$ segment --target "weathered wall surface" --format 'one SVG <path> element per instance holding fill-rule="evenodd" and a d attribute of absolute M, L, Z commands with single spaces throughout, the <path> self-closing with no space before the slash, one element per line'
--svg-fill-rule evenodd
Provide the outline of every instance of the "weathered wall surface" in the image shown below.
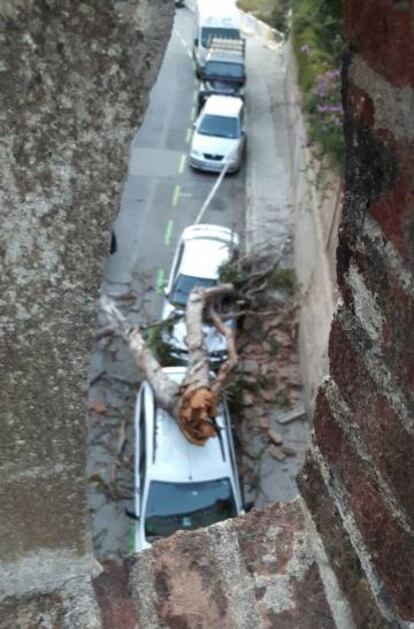
<path fill-rule="evenodd" d="M 344 72 L 347 156 L 345 203 L 338 253 L 338 275 L 341 303 L 330 334 L 330 377 L 319 392 L 316 405 L 314 442 L 301 482 L 301 487 L 343 588 L 350 600 L 358 627 L 400 627 L 414 621 L 414 430 L 413 416 L 414 350 L 413 332 L 414 292 L 414 116 L 414 3 L 382 0 L 346 0 L 346 34 L 349 46 Z"/>
<path fill-rule="evenodd" d="M 328 371 L 328 344 L 329 332 L 337 301 L 336 280 L 336 251 L 342 203 L 342 191 L 343 183 L 339 175 L 315 158 L 308 145 L 305 119 L 302 113 L 300 101 L 301 97 L 297 81 L 296 63 L 291 45 L 287 43 L 286 55 L 285 96 L 289 120 L 288 129 L 290 153 L 290 173 L 293 196 L 293 209 L 295 265 L 301 296 L 299 339 L 303 380 L 305 389 L 305 397 L 308 408 L 311 412 L 318 386 Z"/>
<path fill-rule="evenodd" d="M 22 592 L 34 587 L 47 587 L 63 578 L 91 570 L 91 550 L 84 482 L 84 420 L 88 362 L 103 261 L 109 251 L 111 220 L 117 211 L 122 183 L 126 172 L 129 139 L 140 121 L 172 27 L 173 0 L 128 0 L 121 2 L 106 0 L 4 0 L 0 6 L 0 201 L 1 223 L 0 361 L 3 367 L 0 373 L 0 505 L 0 595 Z"/>

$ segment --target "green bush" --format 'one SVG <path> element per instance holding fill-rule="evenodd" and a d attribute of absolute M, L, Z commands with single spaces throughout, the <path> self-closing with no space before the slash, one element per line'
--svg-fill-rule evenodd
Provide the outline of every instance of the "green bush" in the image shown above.
<path fill-rule="evenodd" d="M 286 34 L 290 31 L 297 62 L 299 86 L 303 95 L 303 105 L 308 118 L 309 139 L 317 155 L 329 157 L 334 165 L 341 166 L 344 158 L 343 117 L 339 71 L 343 46 L 341 34 L 343 17 L 343 0 L 238 0 L 238 6 L 243 10 L 252 12 L 259 18 Z"/>
<path fill-rule="evenodd" d="M 310 140 L 321 154 L 330 156 L 336 165 L 342 165 L 344 155 L 343 116 L 341 97 L 340 67 L 343 44 L 342 38 L 343 0 L 291 0 L 292 16 L 291 32 L 293 46 L 297 60 L 299 85 L 302 91 L 304 108 L 308 115 Z"/>

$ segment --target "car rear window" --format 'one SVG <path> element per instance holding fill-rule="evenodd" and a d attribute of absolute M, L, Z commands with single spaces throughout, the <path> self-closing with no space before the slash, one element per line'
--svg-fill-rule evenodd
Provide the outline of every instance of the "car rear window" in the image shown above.
<path fill-rule="evenodd" d="M 196 483 L 172 483 L 156 481 L 151 482 L 149 489 L 145 522 L 145 534 L 149 540 L 153 537 L 164 537 L 172 534 L 178 530 L 188 530 L 208 526 L 214 523 L 236 516 L 237 512 L 231 484 L 228 478 Z"/>

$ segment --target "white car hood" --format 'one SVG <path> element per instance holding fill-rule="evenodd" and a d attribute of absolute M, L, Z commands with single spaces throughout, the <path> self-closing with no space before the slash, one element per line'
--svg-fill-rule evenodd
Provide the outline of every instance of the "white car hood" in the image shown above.
<path fill-rule="evenodd" d="M 192 146 L 192 150 L 205 154 L 221 155 L 228 157 L 231 152 L 236 152 L 240 144 L 240 138 L 232 139 L 215 137 L 199 134 L 196 132 L 193 137 Z"/>
<path fill-rule="evenodd" d="M 187 351 L 187 346 L 185 341 L 186 335 L 185 314 L 183 311 L 183 318 L 182 318 L 174 324 L 167 330 L 163 340 L 176 349 L 183 351 Z M 226 350 L 227 346 L 226 340 L 224 336 L 218 333 L 215 327 L 210 325 L 203 325 L 203 330 L 207 347 L 209 353 L 218 352 L 222 352 Z M 162 318 L 164 320 L 170 317 L 176 309 L 173 305 L 168 302 L 166 302 L 163 309 Z M 233 324 L 230 320 L 223 322 L 229 327 Z"/>

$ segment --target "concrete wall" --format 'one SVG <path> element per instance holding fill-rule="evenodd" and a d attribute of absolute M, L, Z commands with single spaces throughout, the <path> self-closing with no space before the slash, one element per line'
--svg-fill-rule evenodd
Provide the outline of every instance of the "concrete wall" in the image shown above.
<path fill-rule="evenodd" d="M 0 596 L 55 586 L 61 580 L 91 571 L 92 560 L 84 476 L 85 456 L 84 422 L 88 364 L 103 262 L 109 251 L 111 222 L 119 206 L 120 193 L 127 165 L 129 139 L 141 119 L 171 30 L 174 7 L 172 0 L 131 0 L 123 2 L 80 0 L 5 0 L 0 7 L 0 196 L 1 230 L 0 237 L 2 285 L 0 295 L 0 406 L 1 410 L 0 437 Z"/>
<path fill-rule="evenodd" d="M 288 42 L 286 56 L 285 95 L 289 124 L 290 167 L 293 202 L 295 265 L 301 296 L 300 327 L 300 349 L 306 401 L 308 408 L 312 408 L 317 388 L 328 371 L 328 361 L 327 352 L 329 331 L 336 304 L 336 251 L 338 230 L 342 203 L 342 180 L 327 164 L 315 158 L 308 145 L 306 126 L 301 110 L 294 53 Z"/>
<path fill-rule="evenodd" d="M 314 441 L 302 478 L 301 487 L 340 582 L 351 603 L 357 627 L 409 627 L 414 621 L 414 398 L 413 392 L 414 376 L 414 257 L 413 252 L 414 216 L 414 40 L 412 34 L 414 7 L 412 3 L 381 0 L 347 0 L 345 28 L 348 45 L 345 69 L 346 148 L 347 152 L 345 202 L 337 257 L 339 287 L 341 302 L 332 327 L 329 344 L 330 376 L 318 393 L 314 423 Z"/>

